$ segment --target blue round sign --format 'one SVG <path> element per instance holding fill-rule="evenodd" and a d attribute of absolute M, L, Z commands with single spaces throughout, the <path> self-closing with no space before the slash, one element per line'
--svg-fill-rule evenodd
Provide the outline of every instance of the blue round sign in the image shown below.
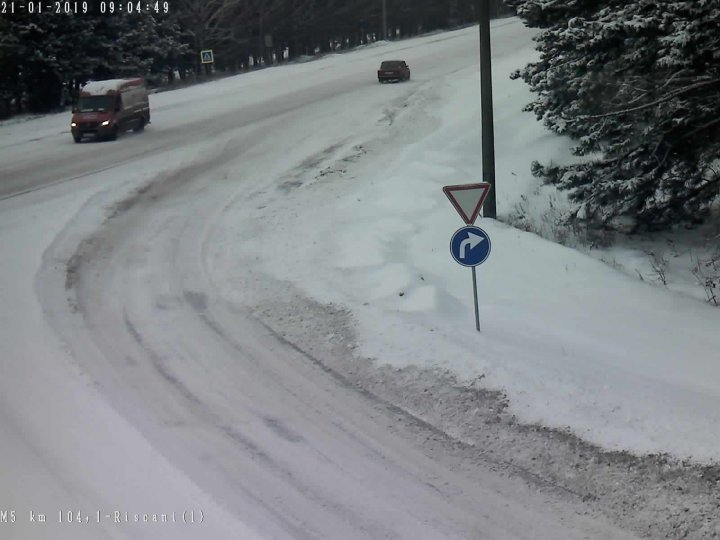
<path fill-rule="evenodd" d="M 474 226 L 465 226 L 455 232 L 451 239 L 450 246 L 451 253 L 456 262 L 467 267 L 473 267 L 482 264 L 489 256 L 491 249 L 491 242 L 489 237 L 485 231 L 478 227 Z"/>

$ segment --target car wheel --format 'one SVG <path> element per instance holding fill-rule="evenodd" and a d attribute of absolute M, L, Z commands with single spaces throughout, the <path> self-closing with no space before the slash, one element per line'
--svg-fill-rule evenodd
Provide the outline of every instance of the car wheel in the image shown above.
<path fill-rule="evenodd" d="M 73 139 L 75 143 L 80 143 L 82 138 L 82 136 L 78 135 L 73 135 Z"/>
<path fill-rule="evenodd" d="M 117 139 L 118 135 L 118 128 L 116 125 L 111 132 L 108 137 L 109 140 L 113 141 Z"/>
<path fill-rule="evenodd" d="M 134 128 L 134 132 L 140 132 L 144 131 L 146 123 L 145 119 L 146 118 L 142 117 L 136 127 Z"/>

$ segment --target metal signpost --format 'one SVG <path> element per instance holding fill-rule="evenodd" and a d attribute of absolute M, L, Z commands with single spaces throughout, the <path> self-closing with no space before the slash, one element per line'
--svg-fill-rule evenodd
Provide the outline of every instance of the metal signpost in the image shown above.
<path fill-rule="evenodd" d="M 450 243 L 450 247 L 451 253 L 456 262 L 467 267 L 471 267 L 472 273 L 475 312 L 476 328 L 480 332 L 477 286 L 476 271 L 475 267 L 483 263 L 488 258 L 491 248 L 490 238 L 485 231 L 478 227 L 472 226 L 466 226 L 455 232 Z"/>
<path fill-rule="evenodd" d="M 490 184 L 486 183 L 471 184 L 448 186 L 443 187 L 443 191 L 455 208 L 460 216 L 467 225 L 456 231 L 451 238 L 450 245 L 451 256 L 462 266 L 470 267 L 472 271 L 473 291 L 475 312 L 476 330 L 480 331 L 476 267 L 486 261 L 491 251 L 491 242 L 487 233 L 482 229 L 473 225 L 491 188 Z"/>

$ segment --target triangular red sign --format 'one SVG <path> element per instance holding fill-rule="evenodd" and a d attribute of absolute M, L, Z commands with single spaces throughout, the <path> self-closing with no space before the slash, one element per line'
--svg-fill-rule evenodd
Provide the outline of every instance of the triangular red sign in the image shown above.
<path fill-rule="evenodd" d="M 474 223 L 491 188 L 491 184 L 487 183 L 444 186 L 443 191 L 457 211 L 460 216 L 466 224 L 471 225 Z"/>

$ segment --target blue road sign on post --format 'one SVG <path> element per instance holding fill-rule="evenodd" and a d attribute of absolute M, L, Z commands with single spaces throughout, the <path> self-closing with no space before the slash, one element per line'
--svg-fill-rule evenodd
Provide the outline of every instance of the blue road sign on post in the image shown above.
<path fill-rule="evenodd" d="M 489 256 L 491 249 L 491 245 L 490 238 L 484 230 L 471 224 L 456 231 L 451 239 L 450 245 L 450 249 L 452 256 L 460 265 L 471 268 L 472 273 L 476 328 L 480 332 L 479 312 L 477 289 L 476 267 L 484 262 Z"/>
<path fill-rule="evenodd" d="M 491 245 L 490 238 L 484 230 L 475 226 L 466 226 L 456 231 L 452 237 L 450 244 L 451 253 L 456 262 L 463 266 L 470 267 L 474 267 L 483 263 L 489 256 L 491 249 Z"/>
<path fill-rule="evenodd" d="M 463 266 L 471 268 L 472 275 L 475 310 L 476 330 L 480 331 L 479 313 L 477 289 L 476 267 L 484 262 L 488 258 L 491 248 L 490 238 L 485 231 L 473 225 L 479 214 L 485 200 L 492 187 L 490 183 L 482 183 L 460 185 L 444 186 L 443 191 L 467 226 L 456 231 L 451 240 L 450 245 L 451 253 L 456 262 Z M 494 213 L 494 201 L 491 208 Z"/>

